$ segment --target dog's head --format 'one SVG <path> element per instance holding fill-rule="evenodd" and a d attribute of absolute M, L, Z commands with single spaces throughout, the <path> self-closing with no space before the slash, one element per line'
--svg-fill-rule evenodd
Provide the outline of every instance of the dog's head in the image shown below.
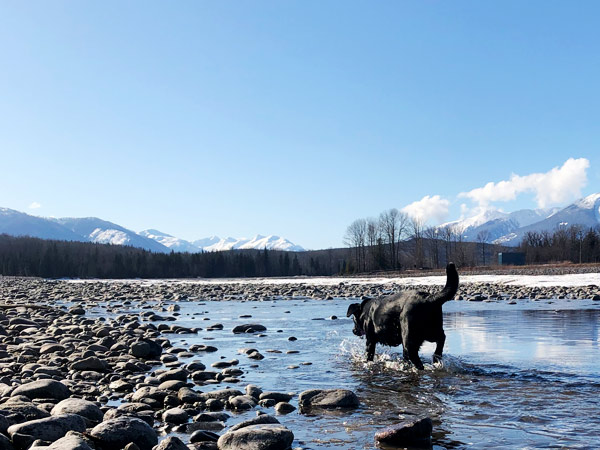
<path fill-rule="evenodd" d="M 361 304 L 356 303 L 349 305 L 347 313 L 347 317 L 353 316 L 354 326 L 353 333 L 358 336 L 363 336 L 366 334 L 363 326 L 362 321 L 360 318 L 364 304 L 364 302 Z"/>

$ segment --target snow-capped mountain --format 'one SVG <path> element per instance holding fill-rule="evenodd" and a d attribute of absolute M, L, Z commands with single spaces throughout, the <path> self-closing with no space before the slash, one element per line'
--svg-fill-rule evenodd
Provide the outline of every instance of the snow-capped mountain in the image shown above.
<path fill-rule="evenodd" d="M 145 238 L 132 231 L 113 223 L 96 218 L 63 218 L 59 219 L 34 216 L 7 208 L 0 208 L 0 233 L 16 236 L 28 236 L 56 240 L 107 243 L 117 245 L 127 245 L 142 248 L 156 252 L 170 252 L 168 248 L 152 239 Z"/>
<path fill-rule="evenodd" d="M 532 231 L 539 232 L 546 231 L 552 233 L 560 227 L 568 227 L 572 225 L 580 225 L 586 228 L 600 226 L 600 193 L 590 195 L 563 208 L 554 208 L 530 210 L 526 209 L 508 213 L 491 209 L 484 210 L 473 216 L 466 219 L 442 224 L 437 229 L 443 233 L 447 228 L 456 233 L 460 233 L 464 241 L 477 241 L 479 233 L 483 232 L 487 234 L 487 240 L 496 244 L 515 246 L 519 245 L 526 233 Z"/>
<path fill-rule="evenodd" d="M 153 239 L 174 251 L 187 252 L 194 253 L 204 251 L 208 252 L 217 251 L 223 251 L 239 249 L 256 249 L 261 250 L 265 248 L 272 250 L 295 251 L 305 251 L 302 247 L 295 244 L 287 239 L 272 235 L 268 236 L 257 235 L 251 239 L 243 238 L 235 238 L 231 237 L 223 238 L 216 236 L 200 239 L 190 242 L 156 230 L 151 229 L 142 231 L 139 234 L 148 238 Z"/>
<path fill-rule="evenodd" d="M 299 251 L 304 251 L 304 248 L 293 243 L 287 239 L 273 235 L 267 236 L 257 235 L 250 239 L 242 238 L 237 239 L 230 237 L 221 239 L 213 244 L 203 247 L 204 251 L 219 251 L 235 249 L 262 249 L 266 248 L 270 250 Z"/>
<path fill-rule="evenodd" d="M 465 241 L 477 241 L 479 233 L 486 233 L 489 242 L 494 241 L 502 237 L 514 232 L 520 228 L 542 220 L 556 212 L 557 208 L 551 208 L 549 209 L 538 209 L 534 210 L 526 209 L 508 213 L 499 210 L 491 209 L 486 209 L 473 216 L 466 219 L 442 224 L 437 228 L 442 230 L 449 228 L 455 233 L 460 233 Z"/>
<path fill-rule="evenodd" d="M 97 243 L 119 245 L 126 245 L 145 249 L 156 252 L 166 252 L 170 251 L 167 247 L 153 239 L 138 235 L 137 233 L 114 223 L 93 217 L 85 218 L 68 218 L 52 219 L 56 222 L 62 225 L 88 241 Z"/>
<path fill-rule="evenodd" d="M 496 239 L 496 243 L 500 243 L 506 245 L 519 245 L 523 238 L 527 232 L 538 232 L 547 231 L 551 233 L 562 227 L 567 228 L 573 225 L 580 225 L 587 228 L 600 226 L 600 193 L 596 193 L 579 200 L 568 206 L 555 212 L 549 216 L 540 221 L 523 226 L 507 234 Z"/>
<path fill-rule="evenodd" d="M 190 242 L 159 231 L 154 229 L 148 229 L 137 233 L 141 236 L 151 239 L 176 252 L 183 252 L 196 253 L 201 251 L 202 249 Z"/>
<path fill-rule="evenodd" d="M 208 247 L 217 243 L 222 239 L 217 236 L 212 236 L 210 237 L 196 240 L 191 243 L 196 247 L 200 249 L 205 249 Z"/>
<path fill-rule="evenodd" d="M 30 236 L 45 239 L 49 239 L 73 241 L 81 241 L 82 237 L 60 224 L 45 218 L 29 215 L 25 213 L 6 208 L 0 208 L 0 234 L 6 234 L 16 236 Z"/>

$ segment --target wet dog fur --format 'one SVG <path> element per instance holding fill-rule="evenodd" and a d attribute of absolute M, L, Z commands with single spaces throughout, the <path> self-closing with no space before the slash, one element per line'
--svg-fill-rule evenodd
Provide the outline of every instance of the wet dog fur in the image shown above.
<path fill-rule="evenodd" d="M 396 346 L 403 345 L 403 358 L 411 362 L 419 370 L 425 369 L 418 354 L 420 348 L 424 341 L 437 343 L 433 358 L 434 363 L 441 360 L 446 336 L 443 329 L 442 305 L 453 298 L 458 288 L 459 278 L 454 263 L 449 263 L 446 268 L 447 279 L 445 287 L 440 292 L 433 294 L 417 291 L 408 291 L 381 298 L 364 300 L 361 304 L 355 303 L 350 305 L 347 312 L 347 317 L 352 316 L 354 321 L 353 333 L 358 336 L 366 336 L 366 350 L 368 362 L 373 360 L 377 343 L 390 346 Z"/>

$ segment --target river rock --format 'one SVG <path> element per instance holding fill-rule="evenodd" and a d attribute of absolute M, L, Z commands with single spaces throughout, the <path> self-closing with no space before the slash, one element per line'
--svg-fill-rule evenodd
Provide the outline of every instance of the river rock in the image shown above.
<path fill-rule="evenodd" d="M 98 406 L 92 402 L 83 399 L 73 398 L 63 400 L 55 405 L 51 411 L 51 415 L 55 416 L 63 414 L 76 414 L 84 418 L 88 426 L 92 426 L 102 421 L 104 414 Z"/>
<path fill-rule="evenodd" d="M 259 397 L 260 400 L 271 399 L 275 401 L 276 402 L 289 402 L 293 396 L 290 394 L 278 392 L 266 391 L 260 394 Z"/>
<path fill-rule="evenodd" d="M 121 417 L 105 421 L 94 427 L 89 433 L 90 437 L 99 442 L 100 445 L 109 449 L 120 449 L 130 443 L 134 443 L 142 450 L 151 450 L 153 446 L 157 445 L 158 441 L 156 433 L 147 423 L 140 419 L 131 417 Z"/>
<path fill-rule="evenodd" d="M 14 445 L 20 448 L 27 448 L 37 439 L 52 442 L 57 440 L 64 436 L 69 431 L 85 432 L 86 428 L 85 420 L 81 416 L 74 414 L 64 414 L 35 420 L 13 425 L 8 428 L 8 433 L 12 440 Z"/>
<path fill-rule="evenodd" d="M 220 436 L 213 432 L 205 430 L 198 430 L 193 432 L 190 436 L 190 443 L 205 442 L 217 442 Z"/>
<path fill-rule="evenodd" d="M 109 366 L 107 362 L 91 355 L 90 357 L 77 361 L 70 365 L 70 370 L 83 371 L 89 371 L 104 372 L 109 370 Z"/>
<path fill-rule="evenodd" d="M 73 431 L 69 431 L 65 436 L 57 440 L 47 447 L 44 447 L 45 450 L 93 450 L 86 440 L 78 433 L 74 433 Z"/>
<path fill-rule="evenodd" d="M 162 351 L 162 347 L 157 343 L 151 340 L 147 339 L 141 339 L 132 344 L 130 348 L 130 354 L 137 358 L 146 359 L 157 359 L 161 357 Z"/>
<path fill-rule="evenodd" d="M 188 422 L 189 418 L 189 414 L 185 410 L 181 408 L 172 408 L 163 412 L 162 417 L 162 421 L 173 424 L 182 424 Z"/>
<path fill-rule="evenodd" d="M 267 329 L 264 325 L 258 324 L 242 324 L 244 325 L 239 325 L 233 328 L 232 332 L 237 334 L 241 333 L 249 333 L 262 332 L 267 330 Z"/>
<path fill-rule="evenodd" d="M 159 442 L 161 443 L 152 450 L 189 450 L 187 446 L 176 436 L 170 436 Z"/>
<path fill-rule="evenodd" d="M 263 424 L 280 424 L 280 422 L 274 417 L 267 414 L 262 414 L 255 417 L 241 422 L 231 427 L 228 431 L 229 432 L 235 431 L 249 426 Z"/>
<path fill-rule="evenodd" d="M 432 422 L 430 418 L 423 418 L 413 421 L 403 422 L 399 424 L 391 426 L 380 431 L 375 434 L 375 440 L 383 444 L 404 447 L 408 446 L 415 447 L 429 447 L 431 444 Z"/>
<path fill-rule="evenodd" d="M 338 408 L 356 408 L 359 404 L 359 398 L 351 391 L 343 389 L 324 390 L 318 389 L 306 390 L 300 394 L 298 402 L 301 410 L 302 411 L 312 408 L 321 408 L 325 409 Z"/>
<path fill-rule="evenodd" d="M 71 391 L 66 385 L 55 380 L 48 379 L 44 379 L 20 385 L 12 392 L 11 397 L 14 397 L 19 395 L 23 395 L 31 399 L 36 399 L 41 398 L 45 399 L 52 398 L 58 400 L 63 400 L 71 396 Z"/>
<path fill-rule="evenodd" d="M 230 431 L 221 436 L 217 442 L 219 450 L 287 450 L 293 442 L 294 436 L 292 432 L 281 424 L 260 424 L 258 425 L 251 425 L 234 431 Z"/>

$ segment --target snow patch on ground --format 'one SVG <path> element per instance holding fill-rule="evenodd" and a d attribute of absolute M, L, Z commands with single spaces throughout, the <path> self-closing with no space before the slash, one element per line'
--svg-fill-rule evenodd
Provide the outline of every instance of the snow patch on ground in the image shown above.
<path fill-rule="evenodd" d="M 149 280 L 66 280 L 73 283 L 91 282 L 130 283 L 155 284 L 168 282 L 175 283 L 206 284 L 204 285 L 219 284 L 277 285 L 290 284 L 324 286 L 332 286 L 341 283 L 352 285 L 367 285 L 372 284 L 412 286 L 421 285 L 444 285 L 446 281 L 446 276 L 429 276 L 425 277 L 386 278 L 378 277 L 304 277 L 282 278 L 260 278 L 244 279 L 240 278 L 220 279 L 177 279 L 167 280 L 163 279 Z M 460 283 L 487 283 L 501 285 L 511 285 L 531 287 L 550 287 L 554 286 L 575 287 L 593 285 L 600 286 L 600 273 L 588 273 L 584 274 L 550 275 L 478 275 L 464 276 L 460 278 Z"/>

